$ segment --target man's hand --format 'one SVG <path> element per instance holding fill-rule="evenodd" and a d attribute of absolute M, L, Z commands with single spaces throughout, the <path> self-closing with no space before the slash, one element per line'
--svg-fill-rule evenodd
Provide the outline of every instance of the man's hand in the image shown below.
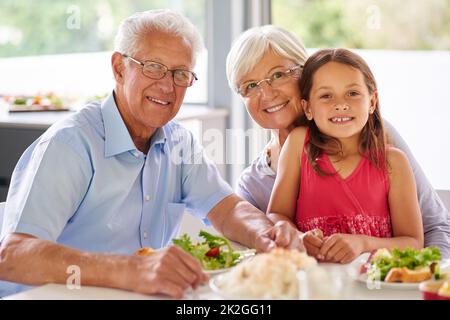
<path fill-rule="evenodd" d="M 182 298 L 184 292 L 187 288 L 191 287 L 195 289 L 199 284 L 204 284 L 208 279 L 207 275 L 203 272 L 199 261 L 181 249 L 175 246 L 170 246 L 149 256 L 141 257 L 139 256 L 133 257 L 130 270 L 127 276 L 128 286 L 130 290 L 146 294 L 166 294 L 175 298 Z"/>
<path fill-rule="evenodd" d="M 296 249 L 300 251 L 305 251 L 305 247 L 303 246 L 302 235 L 292 224 L 287 221 L 278 221 L 275 225 L 265 231 L 258 236 L 255 242 L 255 249 L 259 252 L 266 252 L 271 250 L 276 247 L 280 247 L 292 249 Z"/>
<path fill-rule="evenodd" d="M 303 243 L 305 247 L 308 254 L 308 255 L 312 256 L 316 258 L 324 242 L 323 231 L 317 228 L 312 230 L 311 230 L 304 233 L 303 238 Z"/>
<path fill-rule="evenodd" d="M 350 262 L 364 252 L 364 236 L 360 235 L 346 234 L 342 234 L 338 233 L 325 238 L 322 246 L 317 256 L 318 259 L 325 261 L 345 264 Z"/>

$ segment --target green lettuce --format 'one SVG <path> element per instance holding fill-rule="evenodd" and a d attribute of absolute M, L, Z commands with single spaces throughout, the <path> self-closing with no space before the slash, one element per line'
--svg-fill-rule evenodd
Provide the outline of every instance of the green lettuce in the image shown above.
<path fill-rule="evenodd" d="M 370 265 L 368 269 L 368 278 L 372 280 L 381 280 L 383 282 L 388 273 L 392 268 L 405 267 L 411 270 L 433 265 L 432 264 L 441 261 L 441 255 L 439 247 L 428 247 L 420 250 L 416 250 L 409 248 L 402 250 L 395 248 L 391 251 L 391 256 L 384 256 L 370 261 Z M 439 278 L 439 268 L 437 267 L 432 270 L 436 278 Z"/>
<path fill-rule="evenodd" d="M 234 251 L 231 245 L 227 239 L 223 237 L 213 235 L 205 231 L 201 230 L 198 235 L 204 239 L 204 241 L 200 243 L 194 243 L 187 234 L 182 235 L 179 239 L 174 239 L 173 243 L 199 260 L 205 270 L 215 270 L 234 266 L 240 258 L 240 254 Z M 207 256 L 207 253 L 214 248 L 219 248 L 219 253 L 215 256 Z"/>

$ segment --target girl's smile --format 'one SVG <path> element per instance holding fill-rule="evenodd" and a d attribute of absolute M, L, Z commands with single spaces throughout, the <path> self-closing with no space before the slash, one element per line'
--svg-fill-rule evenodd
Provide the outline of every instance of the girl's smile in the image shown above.
<path fill-rule="evenodd" d="M 333 124 L 343 125 L 348 123 L 354 119 L 354 117 L 348 116 L 336 116 L 329 119 Z"/>

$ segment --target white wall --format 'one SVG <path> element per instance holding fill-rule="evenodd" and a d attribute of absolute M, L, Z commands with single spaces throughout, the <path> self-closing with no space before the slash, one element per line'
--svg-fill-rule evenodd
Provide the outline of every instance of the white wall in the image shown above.
<path fill-rule="evenodd" d="M 450 56 L 450 52 L 436 51 L 425 52 L 415 51 L 361 51 L 362 56 L 367 60 L 375 75 L 379 86 L 381 109 L 383 116 L 393 124 L 407 142 L 435 189 L 450 189 Z"/>

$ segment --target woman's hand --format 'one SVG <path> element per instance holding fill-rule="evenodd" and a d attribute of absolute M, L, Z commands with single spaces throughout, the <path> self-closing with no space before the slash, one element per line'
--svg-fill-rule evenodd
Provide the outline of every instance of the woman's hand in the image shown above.
<path fill-rule="evenodd" d="M 365 241 L 366 237 L 364 235 L 342 234 L 338 233 L 325 238 L 322 247 L 321 247 L 317 256 L 318 259 L 328 262 L 343 263 L 343 264 L 351 262 L 353 260 L 365 251 Z"/>
<path fill-rule="evenodd" d="M 311 230 L 304 233 L 303 238 L 303 243 L 305 247 L 308 254 L 308 255 L 312 256 L 316 258 L 324 242 L 324 240 L 323 233 L 321 229 L 316 228 L 316 229 Z"/>

